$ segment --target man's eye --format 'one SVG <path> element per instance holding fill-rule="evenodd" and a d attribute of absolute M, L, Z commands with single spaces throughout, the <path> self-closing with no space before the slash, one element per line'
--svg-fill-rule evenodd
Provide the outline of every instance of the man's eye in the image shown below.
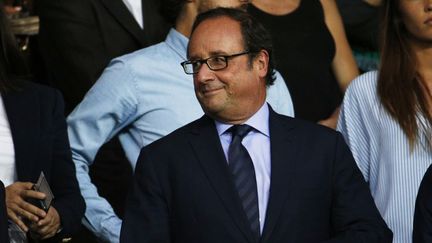
<path fill-rule="evenodd" d="M 193 61 L 192 63 L 191 61 L 191 65 L 192 65 L 194 69 L 199 68 L 201 66 L 201 62 L 197 61 Z"/>
<path fill-rule="evenodd" d="M 221 56 L 217 57 L 213 57 L 212 59 L 212 62 L 215 64 L 223 64 L 225 62 L 225 58 Z"/>

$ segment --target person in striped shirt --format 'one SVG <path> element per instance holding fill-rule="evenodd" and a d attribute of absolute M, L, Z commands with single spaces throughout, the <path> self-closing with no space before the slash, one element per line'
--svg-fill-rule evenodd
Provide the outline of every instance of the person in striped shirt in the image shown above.
<path fill-rule="evenodd" d="M 432 102 L 432 0 L 384 0 L 382 7 L 381 65 L 378 71 L 369 72 L 359 77 L 352 82 L 345 95 L 339 120 L 338 129 L 344 136 L 351 149 L 360 169 L 368 183 L 378 209 L 394 234 L 394 243 L 407 243 L 412 242 L 413 219 L 416 195 L 422 178 L 432 161 L 432 128 Z"/>

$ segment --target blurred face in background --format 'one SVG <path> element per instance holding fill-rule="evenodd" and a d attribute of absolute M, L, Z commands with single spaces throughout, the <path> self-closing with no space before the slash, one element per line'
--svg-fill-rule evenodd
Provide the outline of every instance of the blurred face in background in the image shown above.
<path fill-rule="evenodd" d="M 249 2 L 249 0 L 201 0 L 197 3 L 199 4 L 198 9 L 198 13 L 200 13 L 219 7 L 233 8 L 237 8 L 246 10 L 247 5 Z"/>
<path fill-rule="evenodd" d="M 411 36 L 413 41 L 417 43 L 421 43 L 432 46 L 432 0 L 399 0 L 399 7 L 401 15 L 402 21 L 406 29 Z"/>

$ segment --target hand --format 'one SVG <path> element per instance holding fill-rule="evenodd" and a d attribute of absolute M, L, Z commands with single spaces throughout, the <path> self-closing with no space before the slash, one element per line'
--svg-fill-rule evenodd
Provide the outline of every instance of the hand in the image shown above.
<path fill-rule="evenodd" d="M 36 223 L 31 225 L 31 230 L 35 232 L 39 235 L 42 240 L 53 237 L 58 231 L 60 227 L 60 217 L 56 209 L 52 206 L 51 206 L 48 211 L 45 217 Z"/>
<path fill-rule="evenodd" d="M 45 217 L 46 215 L 45 211 L 25 201 L 30 198 L 39 199 L 44 199 L 46 194 L 32 190 L 33 184 L 29 182 L 15 182 L 5 188 L 6 202 L 7 213 L 9 218 L 21 228 L 24 232 L 28 232 L 28 228 L 22 219 L 27 219 L 31 222 L 38 222 L 40 219 Z"/>
<path fill-rule="evenodd" d="M 339 116 L 340 108 L 341 107 L 339 107 L 335 109 L 335 110 L 329 118 L 320 121 L 317 123 L 328 127 L 334 129 L 336 129 Z"/>

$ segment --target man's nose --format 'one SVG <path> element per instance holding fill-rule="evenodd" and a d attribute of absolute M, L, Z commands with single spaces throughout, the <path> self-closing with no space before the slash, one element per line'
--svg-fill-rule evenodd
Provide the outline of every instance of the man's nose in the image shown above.
<path fill-rule="evenodd" d="M 211 70 L 206 62 L 203 62 L 200 66 L 196 74 L 195 73 L 195 77 L 198 81 L 203 82 L 208 81 L 206 80 L 211 80 L 214 74 L 212 70 Z"/>

